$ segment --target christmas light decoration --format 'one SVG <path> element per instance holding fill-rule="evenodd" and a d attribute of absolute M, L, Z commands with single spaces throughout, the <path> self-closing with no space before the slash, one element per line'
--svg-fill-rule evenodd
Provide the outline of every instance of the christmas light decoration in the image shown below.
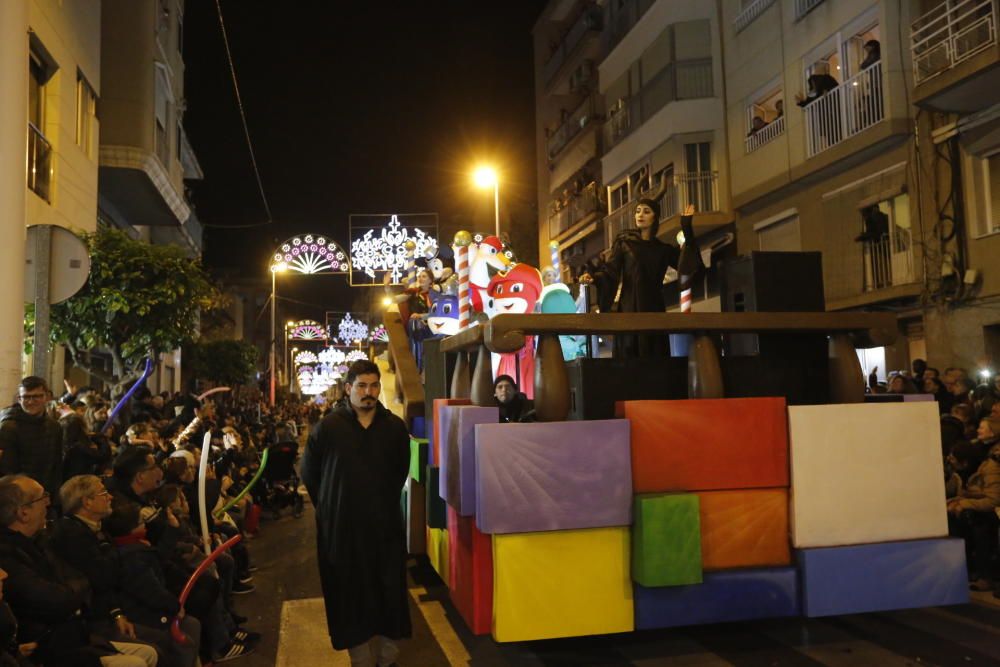
<path fill-rule="evenodd" d="M 348 363 L 352 363 L 356 361 L 363 360 L 368 360 L 368 355 L 364 351 L 358 350 L 352 350 L 351 352 L 347 353 L 345 361 Z"/>
<path fill-rule="evenodd" d="M 370 284 L 375 284 L 388 273 L 391 284 L 400 284 L 407 267 L 408 256 L 425 256 L 429 248 L 437 244 L 436 239 L 418 227 L 407 228 L 399 219 L 399 214 L 392 214 L 387 224 L 380 228 L 368 228 L 356 236 L 352 225 L 351 261 L 352 277 L 351 282 L 355 285 L 354 270 L 372 278 Z M 408 251 L 407 243 L 412 243 L 412 251 Z M 436 216 L 432 228 L 436 229 Z"/>
<path fill-rule="evenodd" d="M 294 358 L 294 363 L 299 365 L 304 364 L 310 364 L 317 363 L 319 360 L 315 353 L 307 350 L 297 353 Z"/>
<path fill-rule="evenodd" d="M 362 321 L 353 319 L 348 312 L 338 325 L 338 339 L 345 344 L 350 344 L 367 340 L 369 335 L 369 331 L 367 325 Z"/>
<path fill-rule="evenodd" d="M 322 236 L 309 234 L 302 236 L 296 236 L 285 241 L 275 252 L 272 259 L 272 266 L 284 264 L 290 270 L 305 274 L 325 274 L 347 273 L 350 269 L 347 255 L 341 247 L 335 242 Z"/>
<path fill-rule="evenodd" d="M 317 322 L 312 320 L 301 320 L 303 321 L 293 322 L 289 328 L 289 340 L 323 340 L 327 338 L 327 334 L 325 328 Z"/>
<path fill-rule="evenodd" d="M 333 348 L 327 348 L 318 353 L 318 359 L 320 363 L 332 366 L 336 366 L 343 363 L 346 358 L 345 352 L 341 350 Z"/>
<path fill-rule="evenodd" d="M 388 342 L 389 340 L 388 334 L 383 324 L 379 324 L 371 333 L 371 340 L 378 342 Z"/>

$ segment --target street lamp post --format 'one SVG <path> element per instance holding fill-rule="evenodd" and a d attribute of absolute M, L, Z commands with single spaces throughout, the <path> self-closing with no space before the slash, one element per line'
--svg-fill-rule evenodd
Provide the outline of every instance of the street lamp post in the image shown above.
<path fill-rule="evenodd" d="M 493 187 L 494 192 L 495 220 L 495 234 L 499 239 L 500 233 L 499 202 L 499 180 L 497 172 L 494 168 L 487 166 L 480 166 L 473 172 L 473 178 L 476 185 L 481 188 Z"/>
<path fill-rule="evenodd" d="M 276 277 L 277 273 L 287 270 L 287 266 L 284 262 L 272 264 L 270 268 L 272 277 L 271 304 L 271 320 L 270 331 L 269 354 L 270 377 L 269 380 L 269 393 L 270 405 L 273 407 L 276 403 L 276 379 L 275 377 L 276 367 Z"/>

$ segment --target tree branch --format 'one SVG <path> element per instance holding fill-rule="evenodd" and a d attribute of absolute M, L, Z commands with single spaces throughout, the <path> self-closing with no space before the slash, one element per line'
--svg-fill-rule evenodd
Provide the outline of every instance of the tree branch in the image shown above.
<path fill-rule="evenodd" d="M 69 351 L 71 356 L 72 361 L 75 366 L 82 369 L 91 377 L 96 378 L 107 384 L 114 384 L 113 378 L 102 371 L 92 366 L 89 361 L 84 361 L 80 352 L 76 346 L 70 341 L 64 341 L 63 343 Z"/>

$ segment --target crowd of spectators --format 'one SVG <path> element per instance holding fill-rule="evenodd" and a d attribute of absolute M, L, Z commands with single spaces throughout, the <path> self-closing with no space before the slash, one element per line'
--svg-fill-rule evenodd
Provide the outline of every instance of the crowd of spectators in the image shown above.
<path fill-rule="evenodd" d="M 112 401 L 98 392 L 69 386 L 57 402 L 43 379 L 29 376 L 20 382 L 15 404 L 0 412 L 0 593 L 0 665 L 151 667 L 158 664 L 185 667 L 235 660 L 253 652 L 261 636 L 243 626 L 246 620 L 233 605 L 233 596 L 252 593 L 255 568 L 246 542 L 256 532 L 265 485 L 259 485 L 239 502 L 233 502 L 258 469 L 263 449 L 295 441 L 296 422 L 310 416 L 301 406 L 289 404 L 271 411 L 266 405 L 221 394 L 218 408 L 210 398 L 200 403 L 193 394 L 155 395 L 142 386 L 105 429 Z M 215 561 L 195 583 L 184 607 L 179 602 L 180 592 L 206 556 L 200 525 L 198 481 L 201 446 L 211 442 L 205 482 L 211 549 L 239 534 L 244 538 Z"/>

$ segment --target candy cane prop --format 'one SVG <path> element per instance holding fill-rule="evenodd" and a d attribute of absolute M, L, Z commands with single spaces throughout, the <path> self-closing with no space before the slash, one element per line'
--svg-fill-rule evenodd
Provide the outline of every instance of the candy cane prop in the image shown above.
<path fill-rule="evenodd" d="M 469 290 L 469 246 L 472 241 L 471 233 L 464 231 L 459 231 L 455 236 L 454 242 L 455 260 L 458 277 L 459 299 L 459 330 L 464 330 L 470 325 L 471 313 L 471 302 Z"/>
<path fill-rule="evenodd" d="M 231 391 L 231 388 L 227 386 L 223 386 L 221 387 L 217 387 L 209 390 L 196 397 L 199 402 L 201 402 L 207 397 L 214 394 L 222 392 L 226 392 Z"/>
<path fill-rule="evenodd" d="M 416 280 L 416 262 L 415 258 L 416 250 L 416 244 L 412 239 L 406 241 L 404 244 L 404 248 L 406 252 L 406 270 L 405 287 L 410 288 Z"/>
<path fill-rule="evenodd" d="M 144 372 L 114 407 L 100 432 L 105 434 L 110 428 L 114 420 L 118 414 L 124 407 L 132 396 L 145 382 L 152 373 L 153 366 L 151 358 L 146 358 Z"/>
<path fill-rule="evenodd" d="M 242 539 L 242 535 L 237 534 L 222 544 L 207 556 L 199 565 L 189 578 L 179 597 L 179 603 L 182 610 L 196 582 L 205 571 L 222 553 L 236 545 Z M 171 633 L 172 637 L 176 643 L 183 645 L 187 645 L 187 638 L 180 628 L 180 615 L 174 617 L 171 627 Z"/>
<path fill-rule="evenodd" d="M 550 253 L 550 262 L 561 283 L 562 278 L 560 261 L 559 244 L 556 240 L 549 243 Z"/>
<path fill-rule="evenodd" d="M 200 461 L 198 491 L 200 521 L 202 533 L 204 551 L 206 555 L 210 555 L 212 551 L 208 523 L 208 515 L 206 505 L 206 475 L 209 453 L 211 446 L 211 430 L 207 430 L 203 439 L 203 444 Z"/>
<path fill-rule="evenodd" d="M 225 512 L 240 502 L 259 480 L 267 464 L 270 449 L 265 447 L 261 460 L 259 468 L 253 477 L 240 493 L 229 501 L 213 515 L 216 519 L 220 519 Z"/>

